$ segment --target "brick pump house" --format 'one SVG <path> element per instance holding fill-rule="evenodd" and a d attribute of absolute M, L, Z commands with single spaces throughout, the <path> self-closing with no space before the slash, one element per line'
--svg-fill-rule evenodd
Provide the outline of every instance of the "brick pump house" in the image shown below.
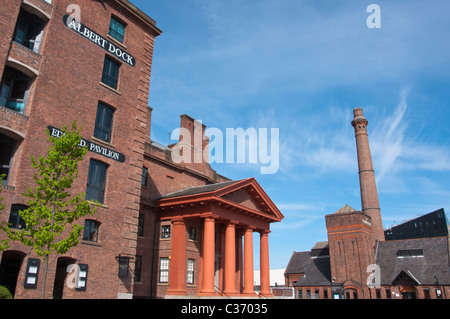
<path fill-rule="evenodd" d="M 283 216 L 254 178 L 232 181 L 216 173 L 207 162 L 178 164 L 171 160 L 172 145 L 166 147 L 152 141 L 150 135 L 152 109 L 148 106 L 154 39 L 162 33 L 153 20 L 127 0 L 96 1 L 86 0 L 2 0 L 0 18 L 0 173 L 7 175 L 2 184 L 3 208 L 0 220 L 8 223 L 11 228 L 26 228 L 18 212 L 27 206 L 26 198 L 21 195 L 29 187 L 34 188 L 33 173 L 30 155 L 43 156 L 48 148 L 46 130 L 59 137 L 63 125 L 69 126 L 76 119 L 88 152 L 79 166 L 79 174 L 73 186 L 73 193 L 86 193 L 86 199 L 100 202 L 95 213 L 77 222 L 85 226 L 79 244 L 63 256 L 50 257 L 45 298 L 168 298 L 172 296 L 256 296 L 253 286 L 253 232 L 260 232 L 261 293 L 270 297 L 268 239 L 271 223 L 280 221 Z M 11 247 L 0 253 L 0 285 L 6 286 L 16 298 L 39 298 L 43 282 L 43 266 L 39 257 L 27 247 L 11 241 Z M 76 285 L 72 288 L 65 282 L 69 265 L 78 265 Z M 187 115 L 180 115 L 181 127 L 193 132 L 196 121 Z M 192 141 L 183 141 L 184 145 L 194 150 Z"/>
<path fill-rule="evenodd" d="M 368 120 L 364 117 L 362 108 L 355 108 L 352 122 L 355 132 L 357 151 L 362 210 L 360 211 L 346 205 L 334 213 L 325 216 L 328 238 L 327 242 L 319 242 L 309 251 L 293 253 L 285 272 L 286 286 L 294 287 L 296 298 L 303 299 L 417 299 L 450 299 L 450 242 L 448 222 L 443 208 L 387 230 L 383 230 L 382 221 L 368 139 L 367 130 Z"/>

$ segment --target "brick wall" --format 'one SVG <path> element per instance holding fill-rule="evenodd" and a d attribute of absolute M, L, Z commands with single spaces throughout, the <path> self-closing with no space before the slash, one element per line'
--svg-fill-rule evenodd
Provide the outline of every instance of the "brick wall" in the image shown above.
<path fill-rule="evenodd" d="M 11 190 L 4 192 L 5 212 L 0 216 L 1 220 L 7 220 L 11 203 L 25 202 L 20 194 L 33 184 L 32 178 L 34 171 L 31 167 L 30 155 L 44 155 L 47 148 L 46 128 L 50 125 L 59 128 L 76 120 L 78 127 L 82 128 L 81 137 L 125 155 L 125 162 L 121 163 L 89 151 L 80 165 L 78 177 L 73 186 L 73 193 L 85 192 L 90 158 L 108 164 L 105 201 L 91 218 L 101 223 L 98 243 L 82 242 L 65 256 L 89 265 L 87 290 L 81 293 L 65 288 L 63 296 L 83 298 L 117 298 L 119 294 L 130 296 L 133 292 L 133 271 L 126 279 L 117 276 L 118 264 L 116 258 L 119 254 L 132 257 L 136 256 L 138 215 L 140 210 L 141 180 L 145 143 L 148 138 L 149 127 L 147 109 L 154 39 L 159 31 L 145 23 L 133 13 L 114 1 L 107 2 L 105 8 L 101 3 L 88 0 L 53 0 L 52 4 L 51 19 L 47 22 L 39 54 L 40 58 L 39 72 L 30 89 L 25 111 L 25 118 L 1 109 L 0 123 L 9 131 L 17 131 L 25 137 L 18 145 L 11 172 Z M 78 4 L 81 10 L 81 23 L 108 40 L 113 41 L 108 36 L 110 18 L 112 14 L 127 25 L 124 45 L 115 44 L 136 58 L 136 66 L 121 63 L 118 88 L 114 90 L 100 83 L 104 60 L 108 54 L 105 50 L 67 27 L 63 22 L 63 16 L 67 14 L 66 10 L 69 4 Z M 28 60 L 27 50 L 14 43 L 9 50 L 16 19 L 21 1 L 8 1 L 0 15 L 0 28 L 7 31 L 0 38 L 0 70 L 2 71 L 10 51 L 25 64 L 35 65 L 35 60 Z M 111 143 L 101 142 L 93 137 L 98 101 L 115 108 Z M 39 298 L 40 290 L 24 289 L 22 283 L 27 256 L 23 264 L 16 291 L 16 298 Z M 47 297 L 51 297 L 57 261 L 51 264 L 47 285 Z M 28 253 L 29 249 L 14 244 L 12 248 Z M 45 5 L 43 0 L 32 0 L 34 6 Z M 43 276 L 38 276 L 40 285 Z"/>

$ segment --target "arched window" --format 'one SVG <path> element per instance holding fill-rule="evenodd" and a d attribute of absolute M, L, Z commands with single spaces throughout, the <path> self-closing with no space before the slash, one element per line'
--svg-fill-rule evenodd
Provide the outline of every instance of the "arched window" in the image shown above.
<path fill-rule="evenodd" d="M 10 176 L 10 170 L 15 150 L 16 141 L 8 136 L 0 134 L 0 175 L 4 175 L 2 184 L 8 184 L 8 180 Z"/>
<path fill-rule="evenodd" d="M 8 108 L 19 113 L 24 113 L 28 92 L 32 79 L 23 73 L 13 68 L 6 66 L 3 75 L 0 87 L 0 105 Z"/>

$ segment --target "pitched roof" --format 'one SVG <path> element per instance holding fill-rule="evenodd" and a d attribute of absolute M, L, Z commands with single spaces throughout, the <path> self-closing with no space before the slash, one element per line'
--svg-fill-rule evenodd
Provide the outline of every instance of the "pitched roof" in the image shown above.
<path fill-rule="evenodd" d="M 375 263 L 380 267 L 381 280 L 381 284 L 388 285 L 394 284 L 397 279 L 405 275 L 412 279 L 413 281 L 422 285 L 434 285 L 437 277 L 440 284 L 450 284 L 450 274 L 449 237 L 434 237 L 432 238 L 425 238 L 379 242 L 377 252 Z M 322 256 L 315 258 L 312 252 L 309 251 L 305 252 L 294 252 L 286 269 L 285 274 L 304 274 L 304 276 L 293 285 L 295 286 L 327 285 L 331 284 L 330 258 L 327 256 Z M 423 252 L 423 256 L 415 257 L 411 257 L 405 256 L 398 251 L 409 252 Z M 322 247 L 326 249 L 325 241 L 322 243 L 317 243 L 315 247 Z"/>
<path fill-rule="evenodd" d="M 182 208 L 187 210 L 196 205 L 202 206 L 207 205 L 214 205 L 235 211 L 239 214 L 249 214 L 266 222 L 280 222 L 284 217 L 277 207 L 254 178 L 241 179 L 243 180 L 229 181 L 207 185 L 191 187 L 161 196 L 155 200 L 155 209 L 166 210 L 165 214 L 165 218 L 169 218 L 175 214 L 180 215 L 179 209 Z M 239 192 L 248 197 L 242 201 L 233 197 Z M 220 209 L 217 209 L 215 213 L 220 215 Z"/>
<path fill-rule="evenodd" d="M 285 274 L 303 274 L 302 278 L 299 279 L 293 286 L 318 285 L 331 285 L 331 279 L 330 260 L 329 256 L 315 257 L 311 255 L 311 252 L 294 252 L 289 263 L 287 268 Z"/>
<path fill-rule="evenodd" d="M 235 181 L 228 181 L 220 183 L 205 185 L 195 187 L 191 187 L 181 190 L 176 191 L 162 196 L 156 199 L 164 199 L 180 197 L 184 196 L 193 195 L 212 192 L 234 184 L 242 180 L 237 180 Z"/>
<path fill-rule="evenodd" d="M 347 204 L 345 206 L 341 208 L 337 211 L 336 210 L 335 214 L 344 213 L 352 212 L 356 211 L 358 211 Z"/>
<path fill-rule="evenodd" d="M 449 245 L 447 237 L 435 237 L 431 238 L 426 238 L 402 240 L 398 240 L 379 242 L 378 250 L 375 263 L 380 266 L 381 280 L 381 284 L 391 284 L 402 271 L 423 285 L 434 284 L 437 276 L 440 284 L 450 284 L 450 272 Z M 408 257 L 398 256 L 398 251 L 412 251 L 414 250 L 423 250 L 423 256 L 417 257 Z"/>

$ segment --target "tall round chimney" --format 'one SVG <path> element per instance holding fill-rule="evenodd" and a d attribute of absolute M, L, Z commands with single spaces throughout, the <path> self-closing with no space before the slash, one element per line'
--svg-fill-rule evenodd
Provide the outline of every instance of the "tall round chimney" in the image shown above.
<path fill-rule="evenodd" d="M 383 228 L 376 184 L 369 144 L 367 130 L 368 120 L 364 117 L 362 108 L 356 108 L 353 110 L 354 118 L 351 123 L 354 128 L 356 141 L 359 175 L 362 211 L 371 217 L 374 238 L 379 241 L 383 241 L 385 240 Z"/>

